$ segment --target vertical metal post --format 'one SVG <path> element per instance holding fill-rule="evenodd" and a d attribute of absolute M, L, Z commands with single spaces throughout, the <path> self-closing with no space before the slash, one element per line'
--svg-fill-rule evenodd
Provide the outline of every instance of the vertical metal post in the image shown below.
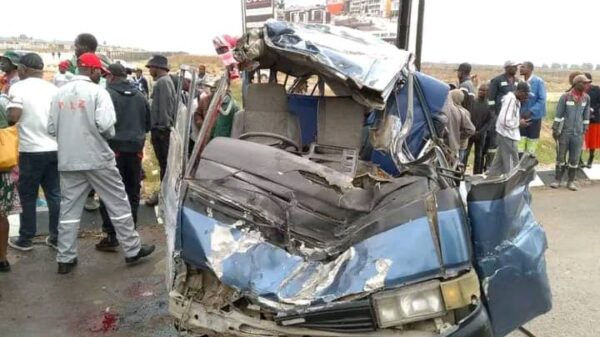
<path fill-rule="evenodd" d="M 415 52 L 415 67 L 419 70 L 421 70 L 422 46 L 423 41 L 424 19 L 425 4 L 425 0 L 419 0 L 417 23 L 416 49 Z"/>
<path fill-rule="evenodd" d="M 246 0 L 241 0 L 240 3 L 241 1 L 242 25 L 242 30 L 245 35 L 246 32 L 246 3 L 245 5 Z"/>
<path fill-rule="evenodd" d="M 407 50 L 409 49 L 410 27 L 412 7 L 412 0 L 400 0 L 400 9 L 398 21 L 396 46 L 401 49 Z"/>

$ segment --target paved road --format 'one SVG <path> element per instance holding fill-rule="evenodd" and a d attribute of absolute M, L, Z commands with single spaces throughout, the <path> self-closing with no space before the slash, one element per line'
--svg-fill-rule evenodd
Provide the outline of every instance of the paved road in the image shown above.
<path fill-rule="evenodd" d="M 165 289 L 164 266 L 164 230 L 157 226 L 148 226 L 140 229 L 140 234 L 145 242 L 157 244 L 158 249 L 150 258 L 134 266 L 125 266 L 124 257 L 119 253 L 98 253 L 93 246 L 98 239 L 89 235 L 79 240 L 79 263 L 74 272 L 66 276 L 56 274 L 55 253 L 49 248 L 40 244 L 31 252 L 16 254 L 14 250 L 10 250 L 9 258 L 13 265 L 13 272 L 0 275 L 0 337 L 82 337 L 92 336 L 115 337 L 167 337 L 176 336 L 171 319 L 167 313 L 167 297 Z"/>
<path fill-rule="evenodd" d="M 16 254 L 12 250 L 9 257 L 14 263 L 13 273 L 0 275 L 0 337 L 69 337 L 92 336 L 115 337 L 167 337 L 176 336 L 167 313 L 163 273 L 164 267 L 164 242 L 162 228 L 156 227 L 142 227 L 141 234 L 145 241 L 159 244 L 159 249 L 153 257 L 146 262 L 132 267 L 125 267 L 121 254 L 100 254 L 92 248 L 97 238 L 89 237 L 80 240 L 80 264 L 73 274 L 65 277 L 57 275 L 53 252 L 41 244 L 32 253 Z M 538 189 L 534 191 L 534 208 L 536 215 L 548 233 L 550 247 L 547 254 L 549 273 L 554 294 L 554 310 L 528 324 L 527 328 L 539 337 L 583 337 L 600 336 L 600 228 L 600 184 L 586 186 L 576 193 L 565 190 Z M 516 332 L 509 337 L 524 336 Z"/>
<path fill-rule="evenodd" d="M 585 337 L 600 336 L 600 184 L 586 186 L 577 192 L 573 192 L 563 189 L 556 191 L 549 189 L 536 190 L 533 195 L 534 209 L 536 216 L 547 232 L 549 243 L 549 248 L 546 255 L 550 280 L 553 291 L 553 311 L 527 324 L 526 328 L 539 337 Z M 510 337 L 524 336 L 514 332 Z"/>

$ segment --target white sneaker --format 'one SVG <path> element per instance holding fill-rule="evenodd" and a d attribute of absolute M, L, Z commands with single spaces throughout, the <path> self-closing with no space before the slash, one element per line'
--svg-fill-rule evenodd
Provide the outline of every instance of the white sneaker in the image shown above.
<path fill-rule="evenodd" d="M 57 239 L 56 241 L 52 241 L 50 240 L 50 236 L 47 236 L 45 240 L 45 244 L 51 248 L 57 251 L 58 251 L 57 243 Z"/>
<path fill-rule="evenodd" d="M 9 238 L 8 243 L 9 246 L 14 249 L 21 251 L 31 251 L 33 248 L 33 244 L 30 242 L 26 242 L 21 240 L 17 237 L 15 238 Z"/>

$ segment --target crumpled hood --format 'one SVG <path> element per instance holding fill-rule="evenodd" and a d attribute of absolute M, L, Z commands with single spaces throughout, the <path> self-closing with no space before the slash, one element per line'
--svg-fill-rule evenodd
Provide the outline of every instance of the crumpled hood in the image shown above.
<path fill-rule="evenodd" d="M 369 293 L 434 277 L 448 277 L 471 267 L 467 224 L 458 192 L 454 189 L 439 190 L 434 182 L 419 176 L 402 184 L 387 183 L 394 188 L 385 194 L 356 195 L 362 188 L 345 188 L 343 182 L 335 180 L 316 163 L 314 174 L 307 177 L 297 173 L 305 169 L 301 161 L 293 162 L 284 151 L 254 144 L 255 151 L 245 155 L 225 150 L 237 147 L 243 152 L 246 141 L 218 138 L 208 144 L 199 165 L 198 174 L 191 182 L 183 202 L 177 241 L 184 261 L 194 267 L 212 270 L 223 283 L 275 310 L 284 310 L 288 305 L 312 306 L 335 301 L 352 296 L 365 296 Z M 247 163 L 245 171 L 236 167 L 239 161 Z M 356 207 L 370 205 L 371 211 L 363 212 Z M 271 168 L 253 169 L 262 162 Z M 329 193 L 338 193 L 341 198 L 329 199 Z M 324 190 L 330 184 L 335 185 L 334 192 Z M 362 206 L 354 202 L 355 197 L 364 201 Z M 217 153 L 228 153 L 232 158 L 225 158 Z M 389 188 L 382 186 L 382 194 Z M 271 160 L 267 165 L 263 157 Z M 316 175 L 324 179 L 321 183 Z"/>

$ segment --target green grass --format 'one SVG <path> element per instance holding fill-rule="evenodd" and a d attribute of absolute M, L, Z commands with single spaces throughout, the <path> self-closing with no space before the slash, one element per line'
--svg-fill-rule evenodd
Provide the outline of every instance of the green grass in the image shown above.
<path fill-rule="evenodd" d="M 241 108 L 242 105 L 242 88 L 241 81 L 239 80 L 234 82 L 233 82 L 230 87 L 231 96 L 232 96 Z"/>

